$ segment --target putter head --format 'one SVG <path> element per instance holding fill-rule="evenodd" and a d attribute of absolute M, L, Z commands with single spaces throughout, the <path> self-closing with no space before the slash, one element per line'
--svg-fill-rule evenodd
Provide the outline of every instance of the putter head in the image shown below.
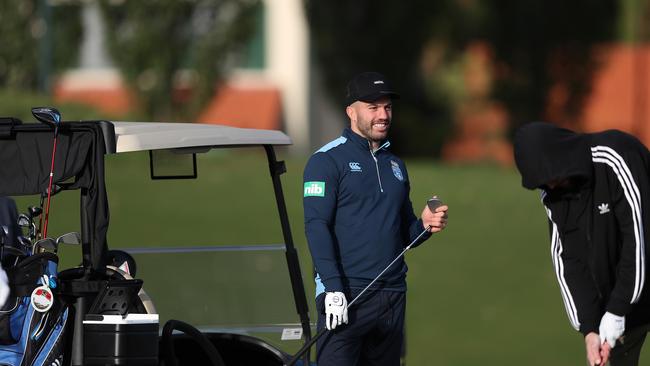
<path fill-rule="evenodd" d="M 81 238 L 79 233 L 77 232 L 70 232 L 60 236 L 56 239 L 56 243 L 57 245 L 61 243 L 71 245 L 80 245 L 81 243 Z"/>
<path fill-rule="evenodd" d="M 31 110 L 34 117 L 40 122 L 48 125 L 52 127 L 58 127 L 61 122 L 61 114 L 57 109 L 49 107 L 36 107 Z"/>

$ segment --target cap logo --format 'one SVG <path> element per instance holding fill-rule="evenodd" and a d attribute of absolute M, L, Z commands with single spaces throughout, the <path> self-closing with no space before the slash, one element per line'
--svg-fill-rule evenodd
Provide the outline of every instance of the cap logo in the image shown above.
<path fill-rule="evenodd" d="M 376 80 L 378 81 L 374 81 L 374 84 L 383 84 L 385 83 L 381 80 Z"/>

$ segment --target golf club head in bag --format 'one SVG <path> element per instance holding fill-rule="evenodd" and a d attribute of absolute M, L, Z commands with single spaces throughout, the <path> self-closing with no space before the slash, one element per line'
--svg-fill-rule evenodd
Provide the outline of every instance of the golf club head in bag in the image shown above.
<path fill-rule="evenodd" d="M 28 209 L 29 215 L 32 219 L 41 215 L 42 213 L 42 209 L 41 207 L 33 206 L 29 206 Z"/>
<path fill-rule="evenodd" d="M 55 128 L 59 126 L 61 122 L 61 116 L 60 112 L 56 109 L 51 107 L 36 107 L 31 110 L 34 117 L 40 122 L 48 125 Z"/>
<path fill-rule="evenodd" d="M 50 238 L 44 238 L 42 239 L 37 241 L 33 246 L 33 252 L 36 253 L 41 253 L 47 251 L 56 254 L 58 250 L 58 245 L 56 241 L 54 239 Z"/>
<path fill-rule="evenodd" d="M 18 223 L 17 221 L 18 226 L 19 226 L 23 228 L 29 228 L 30 224 L 30 218 L 28 215 L 24 214 L 20 214 L 18 218 Z"/>
<path fill-rule="evenodd" d="M 38 230 L 34 221 L 34 217 L 38 217 L 43 211 L 39 208 L 31 205 L 28 209 L 28 213 L 19 215 L 17 224 L 21 229 L 26 228 L 27 230 L 27 235 L 32 242 L 35 242 L 38 232 Z"/>
<path fill-rule="evenodd" d="M 33 246 L 33 242 L 28 238 L 23 236 L 18 236 L 18 240 L 19 244 L 20 244 L 28 250 L 32 251 L 31 250 Z"/>
<path fill-rule="evenodd" d="M 77 232 L 70 232 L 59 236 L 56 240 L 57 247 L 61 243 L 65 244 L 72 245 L 81 245 L 81 235 Z"/>

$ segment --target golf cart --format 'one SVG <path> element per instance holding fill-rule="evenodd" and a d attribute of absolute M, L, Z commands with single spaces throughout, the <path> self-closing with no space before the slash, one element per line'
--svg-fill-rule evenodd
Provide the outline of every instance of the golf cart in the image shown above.
<path fill-rule="evenodd" d="M 65 335 L 65 361 L 72 365 L 105 364 L 165 364 L 196 365 L 200 364 L 233 365 L 261 364 L 268 365 L 284 365 L 292 356 L 277 344 L 255 333 L 281 333 L 280 339 L 310 341 L 311 327 L 298 257 L 292 238 L 280 177 L 286 170 L 284 162 L 277 160 L 274 147 L 291 145 L 289 137 L 278 131 L 233 128 L 224 126 L 175 123 L 89 121 L 61 122 L 55 126 L 53 143 L 53 127 L 46 124 L 24 123 L 13 118 L 0 118 L 0 196 L 37 195 L 48 196 L 67 191 L 78 191 L 80 195 L 80 237 L 81 266 L 58 270 L 59 286 L 52 291 L 66 301 L 61 307 L 70 307 L 70 330 Z M 105 159 L 114 154 L 143 151 L 149 153 L 152 179 L 197 178 L 196 154 L 218 148 L 261 147 L 266 153 L 284 244 L 151 248 L 124 248 L 120 254 L 129 260 L 112 262 L 116 254 L 108 248 L 109 203 L 104 179 L 105 171 Z M 168 320 L 159 337 L 158 316 L 154 305 L 158 295 L 147 286 L 157 280 L 146 275 L 162 272 L 160 263 L 171 256 L 176 260 L 184 256 L 191 259 L 226 256 L 226 261 L 250 254 L 275 258 L 259 260 L 267 266 L 281 255 L 291 284 L 289 292 L 295 319 L 289 322 L 252 327 L 248 324 L 203 324 L 193 321 L 179 321 L 177 315 L 169 313 L 160 315 Z M 180 173 L 169 173 L 161 161 L 172 161 L 171 166 L 178 169 L 179 159 L 185 161 Z M 298 364 L 310 364 L 308 351 Z M 152 286 L 169 295 L 169 286 Z M 207 283 L 205 288 L 218 291 L 214 283 Z M 136 262 L 139 273 L 145 274 L 140 280 L 135 272 Z M 117 305 L 120 311 L 112 312 L 106 310 Z M 247 263 L 247 259 L 239 259 L 239 266 Z M 204 310 L 217 310 L 203 305 Z M 155 346 L 150 340 L 155 334 Z"/>

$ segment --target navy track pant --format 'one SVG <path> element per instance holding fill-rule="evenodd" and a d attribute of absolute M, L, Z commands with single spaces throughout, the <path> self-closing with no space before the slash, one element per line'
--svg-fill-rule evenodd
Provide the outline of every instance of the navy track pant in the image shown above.
<path fill-rule="evenodd" d="M 317 365 L 324 366 L 399 366 L 402 347 L 406 300 L 405 292 L 378 290 L 369 290 L 356 302 L 348 310 L 348 324 L 342 324 L 332 331 L 328 332 L 317 341 Z M 318 321 L 317 326 L 318 330 L 325 328 L 324 299 L 326 294 L 322 293 L 317 297 Z M 356 290 L 347 299 L 349 303 L 360 290 Z"/>

